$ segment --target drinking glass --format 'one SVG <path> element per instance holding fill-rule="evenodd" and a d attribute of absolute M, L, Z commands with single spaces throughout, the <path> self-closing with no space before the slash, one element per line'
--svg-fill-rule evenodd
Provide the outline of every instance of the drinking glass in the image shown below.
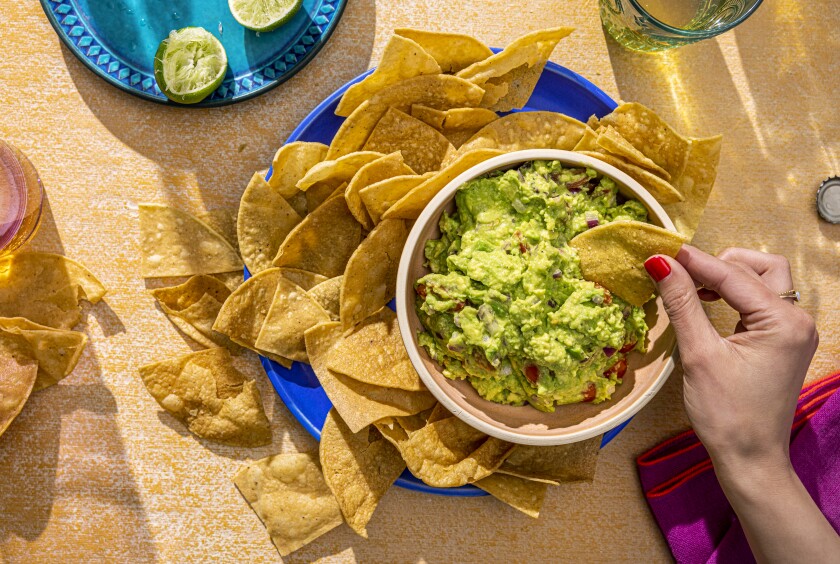
<path fill-rule="evenodd" d="M 600 0 L 600 14 L 603 25 L 607 31 L 618 43 L 632 50 L 647 52 L 661 51 L 689 44 L 721 34 L 741 23 L 757 9 L 762 0 Z"/>
<path fill-rule="evenodd" d="M 33 237 L 40 223 L 44 194 L 42 185 L 36 169 L 23 153 L 9 143 L 0 140 L 0 256 L 13 252 L 22 246 Z"/>

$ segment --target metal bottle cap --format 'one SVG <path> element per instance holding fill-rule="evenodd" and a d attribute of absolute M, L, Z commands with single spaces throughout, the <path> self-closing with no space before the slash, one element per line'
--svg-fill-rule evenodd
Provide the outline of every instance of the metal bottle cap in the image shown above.
<path fill-rule="evenodd" d="M 840 177 L 835 177 L 828 178 L 822 182 L 817 192 L 816 202 L 819 215 L 825 220 L 831 223 L 840 223 Z"/>

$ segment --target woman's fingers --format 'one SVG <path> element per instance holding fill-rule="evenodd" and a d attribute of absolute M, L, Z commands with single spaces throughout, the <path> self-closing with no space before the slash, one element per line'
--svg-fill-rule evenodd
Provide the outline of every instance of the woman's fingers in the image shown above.
<path fill-rule="evenodd" d="M 685 269 L 692 278 L 702 284 L 708 290 L 714 291 L 724 299 L 728 304 L 742 314 L 746 315 L 763 311 L 772 306 L 779 293 L 773 291 L 760 281 L 746 273 L 743 268 L 719 259 L 688 245 L 684 245 L 678 254 L 676 259 Z"/>
<path fill-rule="evenodd" d="M 711 302 L 716 301 L 720 299 L 720 295 L 716 292 L 712 290 L 708 289 L 704 287 L 697 288 L 698 297 L 703 301 L 707 302 Z"/>
<path fill-rule="evenodd" d="M 734 262 L 755 272 L 772 291 L 777 294 L 793 289 L 793 282 L 789 262 L 784 256 L 771 254 L 740 248 L 728 248 L 718 254 L 717 258 L 727 262 Z"/>
<path fill-rule="evenodd" d="M 676 333 L 682 355 L 685 361 L 698 360 L 708 357 L 720 339 L 703 310 L 692 278 L 679 262 L 669 257 L 654 255 L 645 262 L 645 267 L 651 277 L 656 283 L 666 310 Z"/>

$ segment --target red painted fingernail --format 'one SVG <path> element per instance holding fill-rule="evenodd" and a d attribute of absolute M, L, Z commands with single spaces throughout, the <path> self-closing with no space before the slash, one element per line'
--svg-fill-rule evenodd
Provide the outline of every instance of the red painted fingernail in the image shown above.
<path fill-rule="evenodd" d="M 660 256 L 653 256 L 645 261 L 644 265 L 646 270 L 655 282 L 659 282 L 668 276 L 671 272 L 671 268 L 668 262 Z"/>

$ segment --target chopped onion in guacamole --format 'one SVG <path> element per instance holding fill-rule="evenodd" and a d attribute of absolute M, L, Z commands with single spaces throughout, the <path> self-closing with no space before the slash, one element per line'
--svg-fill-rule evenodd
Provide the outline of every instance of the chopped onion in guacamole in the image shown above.
<path fill-rule="evenodd" d="M 556 161 L 536 161 L 511 170 L 494 172 L 466 183 L 456 193 L 456 210 L 440 219 L 441 238 L 426 242 L 425 254 L 431 273 L 415 282 L 416 308 L 424 329 L 418 341 L 442 367 L 446 378 L 468 380 L 482 397 L 494 402 L 516 405 L 530 404 L 541 411 L 554 411 L 555 405 L 582 402 L 601 402 L 609 399 L 626 372 L 626 355 L 631 349 L 643 350 L 647 330 L 644 309 L 632 306 L 602 287 L 582 278 L 577 251 L 567 244 L 576 235 L 592 227 L 618 220 L 648 221 L 646 208 L 639 202 L 621 197 L 614 182 L 591 169 L 567 167 Z"/>

